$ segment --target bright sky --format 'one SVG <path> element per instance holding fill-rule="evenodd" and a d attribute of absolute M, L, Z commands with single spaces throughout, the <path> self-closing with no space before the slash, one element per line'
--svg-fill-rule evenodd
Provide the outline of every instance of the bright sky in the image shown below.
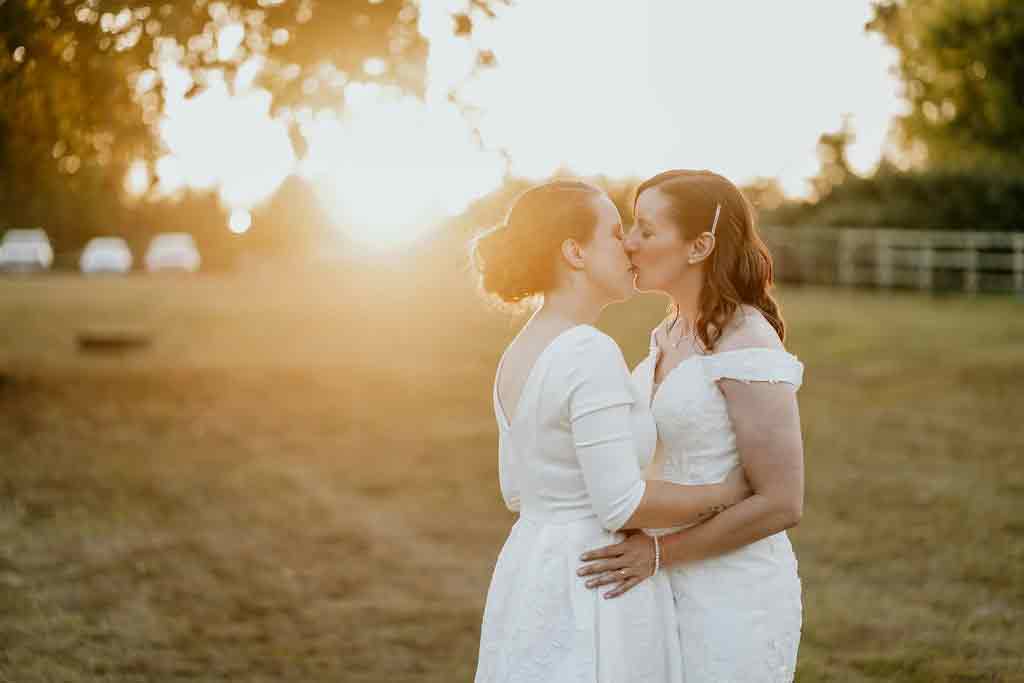
<path fill-rule="evenodd" d="M 806 195 L 808 178 L 817 171 L 816 142 L 821 133 L 838 129 L 849 113 L 858 139 L 849 150 L 854 169 L 867 172 L 880 158 L 891 118 L 902 110 L 897 79 L 888 72 L 896 57 L 877 35 L 862 31 L 870 13 L 869 0 L 789 0 L 785 2 L 652 0 L 628 2 L 581 0 L 519 0 L 491 21 L 477 21 L 472 40 L 453 36 L 451 13 L 465 9 L 468 0 L 421 0 L 420 30 L 429 42 L 427 95 L 424 99 L 362 82 L 352 73 L 343 110 L 289 111 L 309 143 L 309 156 L 296 161 L 283 122 L 269 118 L 269 94 L 251 85 L 262 64 L 256 57 L 243 66 L 235 83 L 216 82 L 197 98 L 183 99 L 192 79 L 175 64 L 179 54 L 172 49 L 160 68 L 168 103 L 160 129 L 167 152 L 154 169 L 163 187 L 216 188 L 231 215 L 230 228 L 240 233 L 250 226 L 249 209 L 268 199 L 289 173 L 299 173 L 315 184 L 330 214 L 358 240 L 381 248 L 407 242 L 501 184 L 506 166 L 500 150 L 507 150 L 512 175 L 542 180 L 561 166 L 581 175 L 642 178 L 669 168 L 711 168 L 741 183 L 758 176 L 778 176 L 789 195 Z M 476 79 L 468 78 L 478 47 L 494 50 L 499 64 Z M 479 138 L 446 96 L 456 84 L 463 101 L 474 106 Z M 245 32 L 239 24 L 221 27 L 217 49 L 233 53 Z M 143 169 L 135 169 L 126 186 L 144 186 Z"/>
<path fill-rule="evenodd" d="M 849 151 L 855 169 L 868 171 L 879 159 L 891 117 L 900 111 L 897 80 L 887 72 L 896 55 L 878 36 L 862 30 L 871 13 L 868 0 L 789 0 L 785 2 L 653 0 L 638 2 L 594 2 L 590 0 L 523 1 L 481 31 L 476 39 L 496 52 L 500 67 L 469 89 L 470 99 L 486 111 L 481 123 L 485 143 L 509 148 L 516 172 L 541 178 L 563 163 L 579 173 L 645 177 L 672 167 L 709 167 L 741 182 L 760 175 L 780 177 L 789 194 L 805 195 L 807 178 L 817 171 L 816 142 L 820 133 L 839 129 L 844 113 L 850 113 L 858 139 Z"/>

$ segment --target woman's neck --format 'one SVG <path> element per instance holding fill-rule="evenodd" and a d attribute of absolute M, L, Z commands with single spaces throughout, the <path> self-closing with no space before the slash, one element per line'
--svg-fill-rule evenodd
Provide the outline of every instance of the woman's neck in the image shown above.
<path fill-rule="evenodd" d="M 699 285 L 696 287 L 683 287 L 678 290 L 669 293 L 674 308 L 679 316 L 679 323 L 685 324 L 688 331 L 695 324 L 699 313 L 700 289 Z"/>
<path fill-rule="evenodd" d="M 591 301 L 589 297 L 581 296 L 579 291 L 559 288 L 548 292 L 544 295 L 544 300 L 539 310 L 534 314 L 535 318 L 563 320 L 572 324 L 593 324 L 597 321 L 604 306 L 603 304 Z"/>

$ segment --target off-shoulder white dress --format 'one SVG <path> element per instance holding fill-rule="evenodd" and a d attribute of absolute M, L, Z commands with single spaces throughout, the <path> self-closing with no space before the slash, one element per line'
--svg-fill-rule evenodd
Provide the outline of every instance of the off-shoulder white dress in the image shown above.
<path fill-rule="evenodd" d="M 728 553 L 702 561 L 671 567 L 667 570 L 675 600 L 685 683 L 778 683 L 793 681 L 802 621 L 801 589 L 796 559 L 787 534 L 783 531 Z M 701 485 L 721 482 L 740 461 L 735 436 L 724 396 L 716 383 L 724 378 L 748 382 L 783 382 L 797 389 L 802 384 L 803 364 L 782 349 L 747 348 L 687 358 L 665 376 L 650 405 L 658 428 L 660 478 L 680 484 Z M 652 395 L 654 372 L 660 350 L 652 333 L 650 353 L 633 371 L 634 388 L 649 401 Z M 752 314 L 750 325 L 768 325 L 758 314 Z M 665 534 L 680 528 L 649 531 Z"/>
<path fill-rule="evenodd" d="M 494 391 L 494 404 L 499 430 L 499 480 L 506 506 L 520 513 L 497 559 L 484 610 L 476 683 L 606 683 L 679 682 L 681 662 L 672 594 L 665 572 L 610 601 L 600 591 L 588 589 L 577 573 L 582 552 L 622 540 L 618 530 L 639 504 L 645 488 L 640 469 L 651 461 L 657 434 L 644 397 L 635 394 L 622 354 L 613 340 L 590 325 L 580 325 L 563 332 L 540 354 L 525 383 L 518 405 L 506 415 Z"/>

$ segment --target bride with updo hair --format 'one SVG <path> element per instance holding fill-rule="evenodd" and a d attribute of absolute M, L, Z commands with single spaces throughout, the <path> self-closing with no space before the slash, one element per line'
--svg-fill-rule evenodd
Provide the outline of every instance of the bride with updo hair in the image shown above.
<path fill-rule="evenodd" d="M 671 588 L 660 566 L 658 538 L 647 536 L 653 556 L 647 566 L 621 571 L 618 576 L 631 590 L 613 601 L 586 587 L 576 568 L 584 550 L 623 541 L 626 530 L 691 524 L 745 499 L 750 491 L 740 467 L 721 482 L 705 486 L 686 486 L 664 481 L 645 481 L 640 471 L 652 461 L 657 434 L 646 400 L 635 391 L 621 351 L 613 340 L 593 326 L 604 307 L 632 296 L 633 271 L 623 248 L 623 224 L 615 206 L 603 191 L 584 182 L 560 180 L 532 187 L 518 196 L 501 224 L 475 237 L 471 255 L 482 291 L 506 303 L 533 303 L 536 311 L 505 350 L 497 366 L 492 400 L 498 428 L 499 487 L 506 507 L 519 514 L 497 558 L 483 614 L 476 682 L 584 683 L 673 682 L 682 680 L 681 659 Z"/>
<path fill-rule="evenodd" d="M 554 287 L 557 267 L 556 258 L 561 242 L 568 238 L 582 243 L 592 232 L 595 221 L 594 200 L 604 194 L 598 188 L 579 181 L 559 180 L 536 186 L 520 194 L 504 221 L 475 238 L 473 254 L 483 289 L 507 303 L 517 303 Z"/>

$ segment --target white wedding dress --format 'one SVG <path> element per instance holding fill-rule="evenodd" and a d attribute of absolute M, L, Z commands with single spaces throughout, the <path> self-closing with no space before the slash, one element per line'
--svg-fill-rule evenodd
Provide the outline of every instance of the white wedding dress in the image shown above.
<path fill-rule="evenodd" d="M 681 660 L 669 576 L 663 572 L 615 599 L 604 599 L 600 591 L 587 588 L 577 573 L 582 552 L 617 542 L 624 537 L 615 531 L 633 514 L 646 489 L 640 469 L 652 459 L 657 434 L 644 397 L 635 394 L 622 354 L 613 340 L 587 324 L 565 330 L 539 355 L 525 383 L 518 405 L 507 417 L 498 399 L 496 378 L 493 402 L 499 429 L 499 483 L 507 507 L 520 513 L 497 559 L 483 615 L 476 683 L 678 683 L 681 679 Z"/>
<path fill-rule="evenodd" d="M 793 681 L 802 620 L 801 587 L 797 572 L 797 562 L 787 535 L 784 531 L 717 557 L 667 568 L 675 601 L 685 683 L 787 683 Z M 718 483 L 740 462 L 734 433 L 724 397 L 716 383 L 723 378 L 750 382 L 785 382 L 799 389 L 804 366 L 792 355 L 780 349 L 752 348 L 688 357 L 666 375 L 651 402 L 655 368 L 660 350 L 652 335 L 650 353 L 633 371 L 634 387 L 649 403 L 657 425 L 661 479 L 683 484 L 698 485 Z M 745 317 L 744 325 L 769 325 L 756 311 Z M 659 535 L 678 529 L 649 530 Z"/>

